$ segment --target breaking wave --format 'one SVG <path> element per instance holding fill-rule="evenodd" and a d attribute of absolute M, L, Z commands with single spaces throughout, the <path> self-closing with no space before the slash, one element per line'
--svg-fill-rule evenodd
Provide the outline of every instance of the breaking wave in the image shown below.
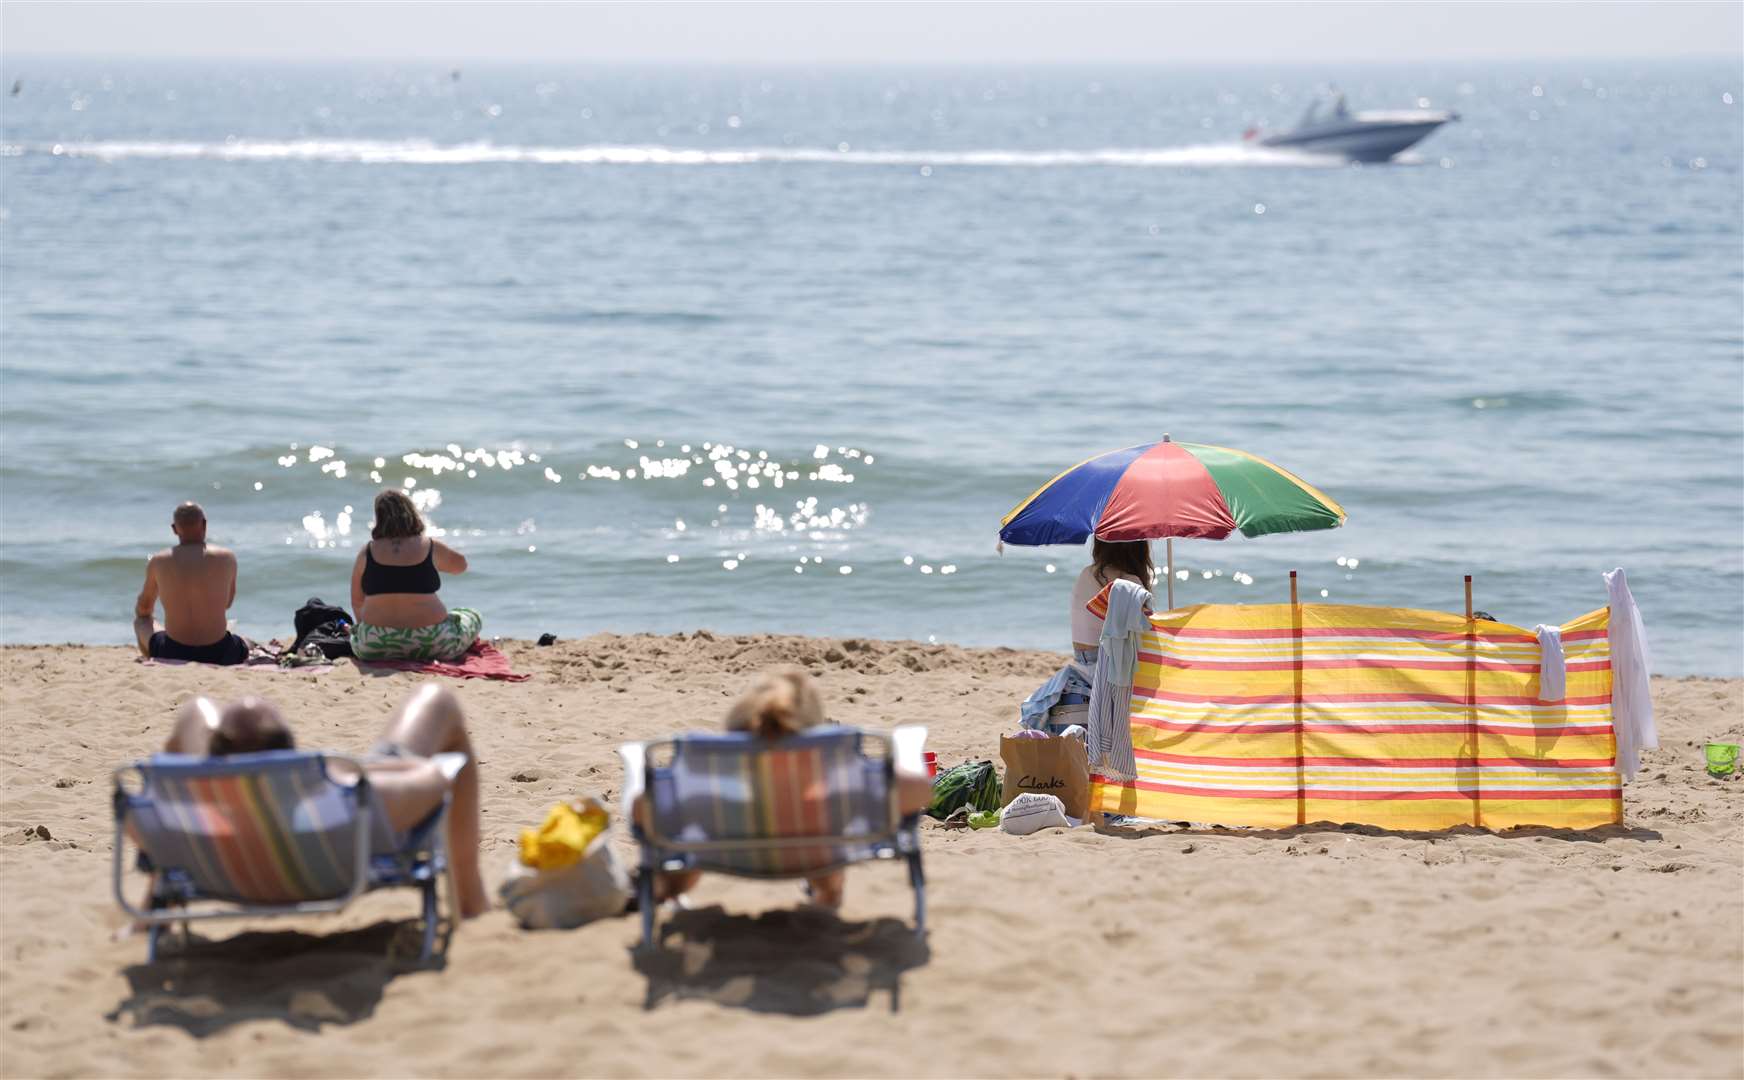
<path fill-rule="evenodd" d="M 140 159 L 245 162 L 296 161 L 359 164 L 424 165 L 520 164 L 598 166 L 622 165 L 741 166 L 765 164 L 995 168 L 1291 166 L 1306 167 L 1342 165 L 1342 159 L 1233 143 L 1146 149 L 1052 150 L 867 150 L 816 148 L 701 149 L 655 145 L 598 144 L 567 147 L 497 145 L 486 142 L 441 145 L 425 140 L 257 140 L 236 138 L 216 142 L 111 140 L 29 145 L 0 145 L 0 156 L 48 155 L 105 160 Z"/>

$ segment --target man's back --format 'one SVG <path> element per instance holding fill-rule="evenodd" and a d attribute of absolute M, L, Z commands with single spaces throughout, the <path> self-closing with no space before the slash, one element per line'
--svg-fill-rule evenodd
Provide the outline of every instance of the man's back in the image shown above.
<path fill-rule="evenodd" d="M 144 583 L 135 605 L 133 629 L 143 657 L 226 664 L 245 663 L 250 648 L 246 640 L 228 633 L 226 613 L 235 596 L 237 561 L 232 551 L 206 543 L 207 523 L 202 507 L 190 500 L 175 508 L 170 528 L 180 543 L 149 557 Z M 161 600 L 165 618 L 161 630 L 151 616 Z"/>
<path fill-rule="evenodd" d="M 204 544 L 182 544 L 151 556 L 148 573 L 156 584 L 164 615 L 164 630 L 175 641 L 192 646 L 212 644 L 223 638 L 227 631 L 227 610 L 234 596 L 238 560 L 225 548 Z"/>

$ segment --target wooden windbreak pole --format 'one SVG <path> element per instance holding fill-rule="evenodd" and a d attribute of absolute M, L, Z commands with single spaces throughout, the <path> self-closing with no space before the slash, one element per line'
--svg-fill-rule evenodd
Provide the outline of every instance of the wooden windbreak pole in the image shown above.
<path fill-rule="evenodd" d="M 1292 569 L 1289 576 L 1292 629 L 1293 685 L 1293 714 L 1297 783 L 1297 825 L 1306 824 L 1305 788 L 1304 676 L 1304 652 L 1302 611 L 1299 600 L 1298 572 Z"/>
<path fill-rule="evenodd" d="M 1470 757 L 1473 827 L 1482 827 L 1481 796 L 1479 786 L 1479 729 L 1478 725 L 1476 653 L 1477 639 L 1473 601 L 1473 577 L 1468 573 L 1464 578 L 1465 612 L 1466 685 L 1465 690 Z"/>

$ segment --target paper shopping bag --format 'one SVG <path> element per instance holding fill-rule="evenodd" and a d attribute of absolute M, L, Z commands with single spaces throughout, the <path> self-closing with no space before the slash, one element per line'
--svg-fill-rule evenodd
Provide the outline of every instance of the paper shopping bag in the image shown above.
<path fill-rule="evenodd" d="M 1060 797 L 1068 816 L 1081 819 L 1086 816 L 1089 799 L 1087 754 L 1084 742 L 1075 736 L 1052 736 L 1045 738 L 1023 738 L 1001 737 L 1001 756 L 1006 770 L 1001 805 L 1008 804 L 1025 791 Z"/>

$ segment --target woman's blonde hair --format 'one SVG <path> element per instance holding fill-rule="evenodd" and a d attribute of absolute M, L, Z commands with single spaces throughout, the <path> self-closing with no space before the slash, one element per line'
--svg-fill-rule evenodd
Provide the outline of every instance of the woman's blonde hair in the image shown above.
<path fill-rule="evenodd" d="M 765 672 L 752 687 L 733 704 L 726 718 L 727 730 L 748 731 L 770 739 L 799 732 L 826 722 L 822 700 L 815 683 L 802 667 L 787 665 Z"/>
<path fill-rule="evenodd" d="M 371 533 L 372 539 L 393 539 L 420 536 L 424 531 L 424 525 L 412 500 L 402 490 L 390 489 L 379 492 L 374 501 L 374 525 Z"/>

